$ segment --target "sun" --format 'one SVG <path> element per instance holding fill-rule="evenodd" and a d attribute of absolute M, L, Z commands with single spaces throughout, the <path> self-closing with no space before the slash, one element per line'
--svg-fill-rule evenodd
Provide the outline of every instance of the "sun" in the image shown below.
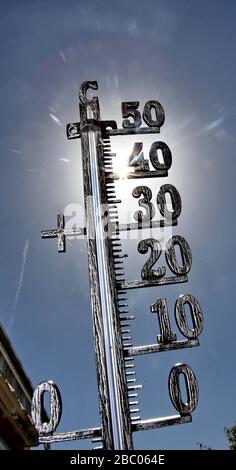
<path fill-rule="evenodd" d="M 126 160 L 124 159 L 117 159 L 113 164 L 114 173 L 117 173 L 118 174 L 120 179 L 127 179 L 127 175 L 129 171 L 128 165 Z"/>

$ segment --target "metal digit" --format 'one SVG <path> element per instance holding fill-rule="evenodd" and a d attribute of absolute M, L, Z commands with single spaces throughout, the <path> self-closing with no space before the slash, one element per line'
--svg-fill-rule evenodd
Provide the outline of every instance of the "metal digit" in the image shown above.
<path fill-rule="evenodd" d="M 169 239 L 166 245 L 166 249 L 165 254 L 168 265 L 173 273 L 177 275 L 186 275 L 190 270 L 192 263 L 192 257 L 191 250 L 186 240 L 182 236 L 176 235 Z M 178 245 L 180 249 L 182 261 L 183 266 L 179 266 L 176 257 L 175 245 Z"/>
<path fill-rule="evenodd" d="M 132 152 L 128 159 L 128 166 L 130 167 L 134 167 L 134 171 L 136 172 L 141 171 L 149 171 L 149 161 L 146 159 L 144 159 L 143 148 L 143 143 L 141 142 L 135 142 L 133 148 Z"/>
<path fill-rule="evenodd" d="M 152 270 L 152 268 L 160 256 L 162 251 L 160 243 L 156 240 L 151 238 L 150 239 L 146 239 L 141 241 L 138 245 L 137 249 L 138 249 L 139 253 L 143 254 L 147 253 L 149 248 L 150 248 L 151 252 L 150 256 L 148 260 L 144 265 L 141 271 L 141 276 L 142 280 L 148 280 L 150 279 L 163 277 L 165 275 L 166 269 L 165 267 L 160 268 L 160 267 L 154 270 Z"/>
<path fill-rule="evenodd" d="M 165 115 L 164 110 L 162 106 L 159 102 L 154 100 L 150 100 L 145 104 L 143 112 L 143 119 L 148 126 L 151 127 L 161 127 L 163 124 L 165 120 Z M 153 108 L 155 111 L 156 119 L 154 120 L 152 119 L 151 112 Z"/>
<path fill-rule="evenodd" d="M 154 304 L 150 306 L 150 309 L 152 313 L 157 313 L 158 319 L 159 320 L 160 332 L 161 334 L 157 336 L 157 340 L 161 343 L 171 343 L 171 342 L 176 340 L 176 334 L 172 333 L 170 323 L 167 302 L 165 298 L 159 298 Z"/>
<path fill-rule="evenodd" d="M 174 220 L 178 218 L 180 216 L 181 212 L 182 204 L 180 195 L 178 191 L 173 185 L 169 184 L 166 184 L 162 185 L 157 195 L 157 205 L 161 215 L 167 219 L 171 219 Z M 168 210 L 167 206 L 166 197 L 166 193 L 170 194 L 172 206 L 172 211 Z"/>
<path fill-rule="evenodd" d="M 203 316 L 201 308 L 198 302 L 195 297 L 189 294 L 180 295 L 175 304 L 175 316 L 178 328 L 183 335 L 188 338 L 191 339 L 197 338 L 201 333 L 203 329 Z M 185 304 L 189 304 L 193 326 L 193 328 L 189 328 L 187 320 L 185 308 Z"/>
<path fill-rule="evenodd" d="M 169 376 L 169 392 L 171 400 L 174 406 L 182 415 L 190 413 L 195 410 L 198 402 L 199 390 L 198 383 L 195 375 L 192 370 L 188 365 L 184 364 L 176 364 L 171 370 Z M 188 402 L 184 403 L 181 396 L 180 383 L 179 378 L 180 374 L 183 374 L 185 381 L 186 390 L 187 394 L 187 401 Z"/>
<path fill-rule="evenodd" d="M 86 81 L 81 84 L 79 93 L 79 97 L 81 104 L 88 106 L 89 105 L 93 110 L 97 108 L 99 109 L 98 98 L 99 97 L 92 97 L 92 99 L 90 100 L 86 97 L 87 91 L 89 89 L 97 90 L 98 89 L 98 85 L 97 81 Z"/>
<path fill-rule="evenodd" d="M 142 121 L 140 112 L 137 109 L 139 105 L 138 101 L 134 102 L 122 102 L 121 106 L 122 110 L 122 117 L 126 118 L 131 117 L 132 117 L 134 121 L 130 123 L 129 119 L 123 119 L 122 124 L 123 128 L 133 128 L 140 127 Z"/>
<path fill-rule="evenodd" d="M 167 170 L 171 167 L 172 163 L 172 154 L 168 146 L 164 142 L 160 141 L 155 141 L 151 146 L 149 153 L 149 157 L 151 162 L 153 166 L 156 170 Z M 158 151 L 159 149 L 162 153 L 164 163 L 160 163 L 158 156 Z"/>
<path fill-rule="evenodd" d="M 132 194 L 133 198 L 139 198 L 142 194 L 144 197 L 138 201 L 139 206 L 145 208 L 146 212 L 145 214 L 141 211 L 136 211 L 134 214 L 134 219 L 139 222 L 148 221 L 152 220 L 153 216 L 154 218 L 155 212 L 154 205 L 150 202 L 152 198 L 152 192 L 149 187 L 143 186 L 138 186 L 133 189 Z"/>
<path fill-rule="evenodd" d="M 37 386 L 33 394 L 32 400 L 31 411 L 31 417 L 36 429 L 38 430 L 39 434 L 50 434 L 55 431 L 60 421 L 62 409 L 62 402 L 60 392 L 58 388 L 54 382 L 50 380 L 51 381 L 42 382 Z M 48 422 L 47 420 L 47 415 L 43 404 L 44 400 L 44 395 L 47 391 L 50 395 L 50 417 Z"/>

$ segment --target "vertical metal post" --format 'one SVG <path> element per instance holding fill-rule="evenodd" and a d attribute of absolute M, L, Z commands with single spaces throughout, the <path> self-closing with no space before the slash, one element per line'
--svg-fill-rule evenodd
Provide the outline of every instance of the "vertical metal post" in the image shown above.
<path fill-rule="evenodd" d="M 94 97 L 90 112 L 89 109 L 89 102 L 81 102 L 80 107 L 82 133 L 81 137 L 83 164 L 85 205 L 87 224 L 87 237 L 89 272 L 93 321 L 97 371 L 104 445 L 104 449 L 114 449 L 119 450 L 132 449 L 132 438 L 125 378 L 121 336 L 118 321 L 114 281 L 111 270 L 112 263 L 110 258 L 109 240 L 104 238 L 103 225 L 105 194 L 105 175 L 103 167 L 101 144 L 101 131 L 98 127 L 85 130 L 91 117 L 96 121 L 100 120 L 98 100 Z"/>

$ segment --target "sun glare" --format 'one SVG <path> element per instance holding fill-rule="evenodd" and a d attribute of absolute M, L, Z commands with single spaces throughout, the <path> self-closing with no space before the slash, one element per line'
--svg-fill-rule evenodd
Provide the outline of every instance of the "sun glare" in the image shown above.
<path fill-rule="evenodd" d="M 117 160 L 117 161 L 113 163 L 114 172 L 118 174 L 120 178 L 121 179 L 125 179 L 127 178 L 127 174 L 129 170 L 127 163 L 128 162 L 124 159 Z"/>

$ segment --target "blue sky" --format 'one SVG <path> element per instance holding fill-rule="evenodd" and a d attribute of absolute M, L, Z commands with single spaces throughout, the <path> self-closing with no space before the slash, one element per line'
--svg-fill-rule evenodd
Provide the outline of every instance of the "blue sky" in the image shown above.
<path fill-rule="evenodd" d="M 176 362 L 187 362 L 195 372 L 200 386 L 200 399 L 191 424 L 135 435 L 135 448 L 196 449 L 198 441 L 217 449 L 224 449 L 227 445 L 223 429 L 236 419 L 234 340 L 236 323 L 234 311 L 235 205 L 235 47 L 235 2 L 228 0 L 188 1 L 183 0 L 110 1 L 11 1 L 11 9 L 5 0 L 1 2 L 0 34 L 1 162 L 1 247 L 0 320 L 7 331 L 34 385 L 50 377 L 59 385 L 63 400 L 63 414 L 59 430 L 69 430 L 97 425 L 99 421 L 87 270 L 86 241 L 74 240 L 67 244 L 67 254 L 57 254 L 56 241 L 41 241 L 40 229 L 55 227 L 57 214 L 64 211 L 68 204 L 82 204 L 83 198 L 80 141 L 66 141 L 65 124 L 78 120 L 78 89 L 83 80 L 97 80 L 102 119 L 115 119 L 121 127 L 120 102 L 139 100 L 141 108 L 148 99 L 158 99 L 165 109 L 166 119 L 160 137 L 172 149 L 173 163 L 167 179 L 150 182 L 154 195 L 160 185 L 169 182 L 176 186 L 181 195 L 183 207 L 178 226 L 173 231 L 188 240 L 194 256 L 188 284 L 135 291 L 129 294 L 129 306 L 137 316 L 133 328 L 135 344 L 153 343 L 158 333 L 158 323 L 148 308 L 159 297 L 167 297 L 174 329 L 173 306 L 176 298 L 183 292 L 191 293 L 198 299 L 204 311 L 205 327 L 200 339 L 199 348 L 136 358 L 137 377 L 145 386 L 140 398 L 141 418 L 175 414 L 168 395 L 167 384 L 170 369 Z M 126 277 L 137 279 L 144 261 L 143 255 L 138 255 L 136 240 L 123 242 L 129 256 L 126 266 Z M 121 159 L 129 155 L 134 140 L 122 136 L 122 143 L 114 140 L 114 149 L 118 148 Z M 130 204 L 132 188 L 137 184 L 133 183 L 124 193 L 124 204 Z M 73 448 L 91 448 L 90 441 L 73 444 Z M 143 144 L 148 148 L 153 140 L 147 137 Z"/>

